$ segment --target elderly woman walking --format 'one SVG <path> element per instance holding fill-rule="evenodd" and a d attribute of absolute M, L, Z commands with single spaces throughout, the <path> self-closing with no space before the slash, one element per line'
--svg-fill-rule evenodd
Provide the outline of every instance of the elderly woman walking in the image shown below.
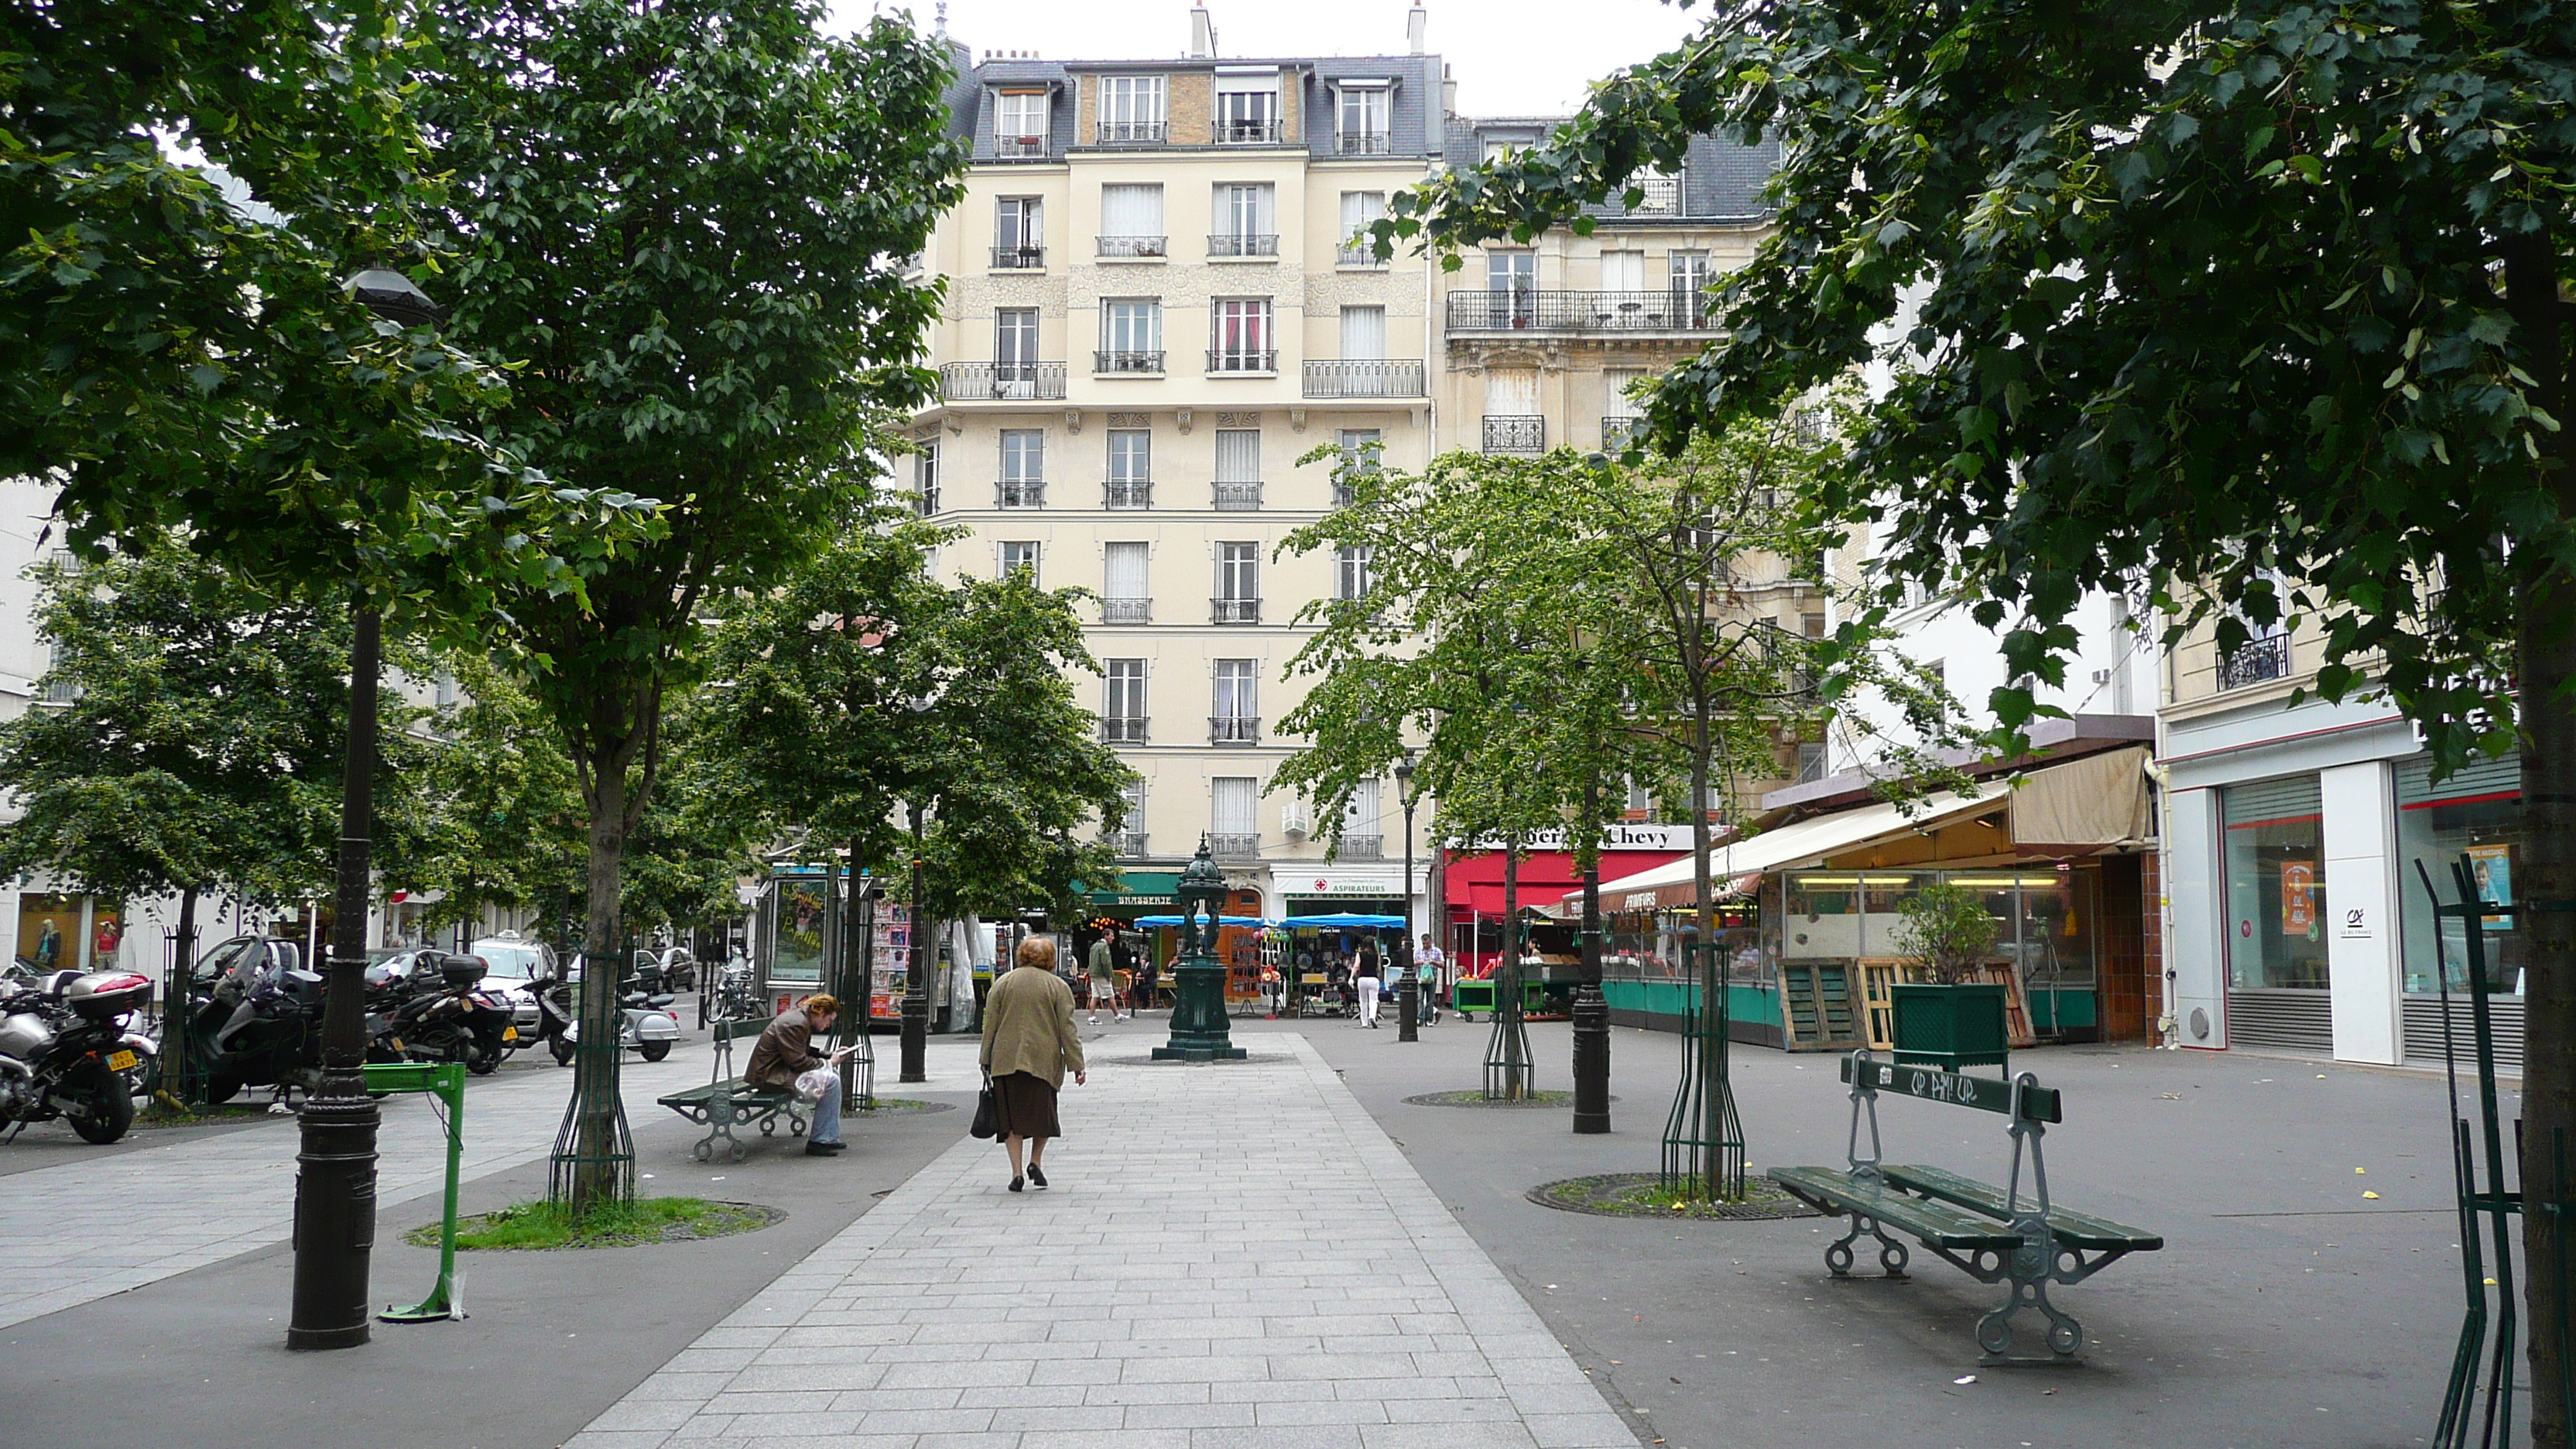
<path fill-rule="evenodd" d="M 1061 1135 L 1056 1098 L 1068 1068 L 1079 1086 L 1087 1080 L 1071 989 L 1055 974 L 1056 948 L 1052 939 L 1033 935 L 1019 943 L 1014 967 L 992 985 L 986 1005 L 980 1058 L 993 1087 L 1002 1140 L 1013 1168 L 1008 1191 L 1020 1193 L 1026 1183 L 1043 1190 L 1049 1185 L 1040 1164 L 1046 1140 Z M 1023 1141 L 1027 1143 L 1025 1175 L 1023 1171 Z"/>

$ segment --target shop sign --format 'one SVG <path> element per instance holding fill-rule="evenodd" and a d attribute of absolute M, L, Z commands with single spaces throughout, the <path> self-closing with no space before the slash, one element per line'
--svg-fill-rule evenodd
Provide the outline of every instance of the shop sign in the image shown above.
<path fill-rule="evenodd" d="M 2366 907 L 2348 907 L 2340 910 L 2339 935 L 2342 940 L 2372 940 L 2373 932 Z"/>
<path fill-rule="evenodd" d="M 1632 824 L 1622 823 L 1606 827 L 1601 848 L 1612 851 L 1680 851 L 1693 849 L 1689 824 L 1674 825 Z M 1567 831 L 1561 828 L 1526 833 L 1520 841 L 1523 851 L 1563 852 L 1569 849 Z M 1507 843 L 1502 837 L 1482 837 L 1458 848 L 1470 852 L 1493 852 L 1503 850 Z"/>
<path fill-rule="evenodd" d="M 1391 897 L 1403 893 L 1397 883 L 1391 879 L 1349 879 L 1311 878 L 1311 895 L 1323 896 Z"/>

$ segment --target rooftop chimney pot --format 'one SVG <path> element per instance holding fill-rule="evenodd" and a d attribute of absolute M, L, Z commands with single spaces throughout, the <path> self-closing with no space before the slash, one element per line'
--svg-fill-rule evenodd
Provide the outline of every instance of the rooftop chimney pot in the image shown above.
<path fill-rule="evenodd" d="M 1422 5 L 1416 4 L 1409 13 L 1407 23 L 1407 35 L 1411 54 L 1418 55 L 1425 54 L 1427 29 L 1427 12 Z"/>
<path fill-rule="evenodd" d="M 1190 58 L 1195 59 L 1213 59 L 1216 54 L 1217 38 L 1209 11 L 1202 5 L 1193 7 L 1190 17 L 1191 25 Z"/>

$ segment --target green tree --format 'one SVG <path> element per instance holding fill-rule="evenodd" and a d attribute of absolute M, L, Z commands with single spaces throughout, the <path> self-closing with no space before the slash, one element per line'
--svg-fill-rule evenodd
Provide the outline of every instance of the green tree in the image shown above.
<path fill-rule="evenodd" d="M 2562 606 L 2576 558 L 2576 474 L 2567 467 L 2576 140 L 2576 9 L 2536 0 L 2483 4 L 2079 3 L 2003 8 L 1735 0 L 1692 43 L 1613 78 L 1548 145 L 1442 179 L 1399 204 L 1380 241 L 1421 234 L 1446 247 L 1568 223 L 1645 167 L 1677 165 L 1693 133 L 1780 137 L 1776 232 L 1719 291 L 1720 341 L 1664 382 L 1648 411 L 1664 445 L 1862 365 L 1892 323 L 1902 370 L 1854 440 L 1856 480 L 1833 502 L 1883 521 L 1900 574 L 1977 597 L 2015 675 L 2062 683 L 2078 599 L 2141 577 L 2182 628 L 2211 619 L 2222 650 L 2301 617 L 2318 621 L 2329 655 L 2315 688 L 2330 699 L 2385 693 L 2449 768 L 2480 751 L 2521 753 L 2528 899 L 2576 898 L 2576 612 Z M 2525 1123 L 2535 1142 L 2576 1125 L 2576 919 L 2543 913 L 2527 923 Z M 2542 1213 L 2526 1219 L 2535 1440 L 2566 1443 L 2559 1248 Z M 2008 686 L 1991 701 L 2008 733 L 2036 715 L 2028 689 Z"/>
<path fill-rule="evenodd" d="M 458 257 L 456 336 L 527 365 L 488 427 L 557 479 L 665 497 L 665 532 L 592 581 L 588 607 L 537 592 L 510 601 L 511 634 L 531 689 L 561 729 L 587 810 L 585 949 L 601 960 L 619 940 L 620 873 L 661 769 L 663 696 L 695 671 L 700 606 L 763 590 L 823 543 L 838 501 L 864 490 L 883 464 L 869 448 L 894 413 L 924 398 L 929 374 L 913 364 L 939 294 L 905 284 L 899 262 L 922 247 L 934 217 L 957 197 L 964 150 L 947 133 L 950 56 L 897 20 L 880 16 L 847 41 L 823 34 L 823 7 L 805 0 L 676 0 L 643 8 L 619 0 L 435 0 L 437 66 L 412 100 L 440 141 Z M 576 1080 L 581 1159 L 601 1163 L 614 1121 L 614 1058 L 601 1058 Z M 589 973 L 580 1006 L 590 1039 L 604 1040 L 615 1003 L 611 973 Z M 584 1168 L 571 1187 L 577 1208 L 629 1187 L 603 1168 Z"/>
<path fill-rule="evenodd" d="M 566 883 L 578 876 L 584 814 L 573 772 L 551 719 L 517 681 L 481 652 L 458 650 L 434 660 L 456 687 L 456 702 L 431 718 L 433 741 L 419 770 L 413 848 L 384 866 L 386 881 L 415 892 L 441 895 L 421 915 L 428 930 L 480 921 L 490 909 L 540 907 L 560 898 Z"/>

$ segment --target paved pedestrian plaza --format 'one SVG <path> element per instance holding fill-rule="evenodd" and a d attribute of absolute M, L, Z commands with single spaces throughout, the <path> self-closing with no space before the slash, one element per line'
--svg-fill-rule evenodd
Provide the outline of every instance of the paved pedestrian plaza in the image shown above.
<path fill-rule="evenodd" d="M 1142 1035 L 1097 1042 L 1090 1086 L 1066 1085 L 1066 1137 L 1049 1156 L 1053 1188 L 1012 1195 L 997 1147 L 968 1137 L 668 1363 L 571 1441 L 575 1449 L 842 1444 L 888 1449 L 1632 1449 L 1638 1439 L 1302 1036 L 1252 1036 L 1250 1062 L 1200 1065 L 1148 1064 Z"/>

